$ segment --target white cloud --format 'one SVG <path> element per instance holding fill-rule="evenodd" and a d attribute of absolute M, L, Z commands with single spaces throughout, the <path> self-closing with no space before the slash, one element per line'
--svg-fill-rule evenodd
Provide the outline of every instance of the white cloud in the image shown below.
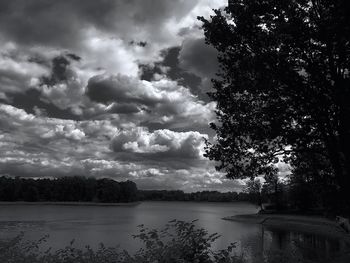
<path fill-rule="evenodd" d="M 85 137 L 85 133 L 81 130 L 75 127 L 75 125 L 71 124 L 65 125 L 59 124 L 55 126 L 54 129 L 51 129 L 47 132 L 41 135 L 42 138 L 49 138 L 51 139 L 56 136 L 63 136 L 70 139 L 77 140 L 79 141 Z"/>
<path fill-rule="evenodd" d="M 18 49 L 16 45 L 10 42 L 4 43 L 0 41 L 0 44 L 4 46 L 2 46 L 2 50 L 0 54 L 0 92 L 23 92 L 30 87 L 34 86 L 39 82 L 39 78 L 49 73 L 49 69 L 44 66 L 30 61 L 30 56 L 27 54 L 21 54 Z"/>
<path fill-rule="evenodd" d="M 204 138 L 207 138 L 207 135 L 196 132 L 176 132 L 164 129 L 162 130 L 157 130 L 153 132 L 149 132 L 146 128 L 139 127 L 134 129 L 121 131 L 113 138 L 112 147 L 115 152 L 127 152 L 149 154 L 160 154 L 156 157 L 190 158 L 199 159 L 203 159 Z"/>

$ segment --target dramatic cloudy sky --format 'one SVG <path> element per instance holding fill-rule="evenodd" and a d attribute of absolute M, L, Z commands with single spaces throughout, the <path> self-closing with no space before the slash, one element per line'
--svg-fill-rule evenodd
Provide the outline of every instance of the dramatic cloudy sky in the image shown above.
<path fill-rule="evenodd" d="M 209 100 L 206 93 L 210 88 L 210 80 L 217 68 L 216 51 L 204 43 L 203 35 L 197 15 L 210 16 L 212 8 L 219 8 L 227 4 L 224 0 L 12 0 L 0 2 L 0 174 L 5 175 L 33 177 L 45 177 L 69 175 L 83 175 L 114 178 L 118 180 L 134 180 L 141 189 L 181 189 L 187 191 L 214 189 L 222 191 L 241 189 L 241 183 L 227 180 L 214 169 L 214 165 L 203 157 L 204 138 L 212 138 L 213 134 L 207 126 L 214 118 L 215 103 Z"/>

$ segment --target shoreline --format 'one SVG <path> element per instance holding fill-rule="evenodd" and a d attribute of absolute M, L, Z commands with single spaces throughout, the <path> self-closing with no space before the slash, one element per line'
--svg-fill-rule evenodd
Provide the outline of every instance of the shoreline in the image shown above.
<path fill-rule="evenodd" d="M 116 203 L 110 203 L 90 202 L 78 202 L 74 201 L 70 202 L 65 201 L 49 202 L 37 202 L 17 201 L 0 201 L 0 206 L 3 205 L 30 205 L 48 205 L 67 206 L 135 206 L 140 204 L 141 202 L 139 201 L 135 202 L 131 202 L 125 203 L 126 202 Z"/>
<path fill-rule="evenodd" d="M 272 228 L 313 234 L 325 236 L 331 238 L 343 239 L 346 243 L 350 244 L 350 234 L 345 231 L 338 223 L 329 219 L 319 216 L 305 216 L 301 215 L 281 214 L 247 214 L 241 215 L 230 216 L 222 218 L 224 220 L 245 223 L 258 224 Z"/>
<path fill-rule="evenodd" d="M 129 202 L 109 203 L 95 202 L 91 202 L 69 201 L 36 201 L 32 202 L 26 201 L 0 201 L 0 205 L 37 205 L 35 204 L 42 205 L 75 205 L 80 206 L 78 205 L 85 206 L 93 205 L 100 206 L 121 206 L 136 205 L 140 204 L 144 202 L 168 202 L 195 203 L 205 203 L 214 204 L 219 203 L 223 204 L 244 203 L 250 203 L 247 201 L 232 201 L 228 202 L 218 201 L 199 201 L 189 200 L 191 201 L 185 200 L 140 200 L 142 201 Z"/>

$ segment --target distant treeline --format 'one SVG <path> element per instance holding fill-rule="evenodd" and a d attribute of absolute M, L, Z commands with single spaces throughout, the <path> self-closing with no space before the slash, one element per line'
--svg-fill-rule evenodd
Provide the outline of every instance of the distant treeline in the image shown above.
<path fill-rule="evenodd" d="M 233 192 L 229 192 L 223 193 L 216 191 L 205 191 L 189 193 L 184 193 L 183 191 L 177 190 L 170 191 L 164 190 L 139 190 L 139 200 L 164 201 L 194 201 L 217 202 L 221 202 L 244 201 L 250 201 L 250 196 L 248 193 L 240 192 L 241 193 Z"/>
<path fill-rule="evenodd" d="M 138 200 L 138 191 L 135 183 L 131 181 L 119 182 L 109 179 L 102 179 L 88 178 L 80 176 L 64 177 L 53 179 L 32 179 L 14 178 L 2 176 L 0 179 L 0 201 L 30 201 L 28 202 L 43 201 L 92 202 L 102 202 L 106 203 L 117 202 L 132 202 Z"/>
<path fill-rule="evenodd" d="M 221 193 L 217 191 L 206 191 L 190 193 L 185 193 L 179 190 L 138 190 L 136 184 L 131 181 L 120 182 L 110 179 L 98 179 L 89 177 L 77 176 L 63 177 L 52 179 L 37 179 L 1 176 L 0 179 L 0 201 L 22 201 L 35 202 L 39 201 L 46 202 L 99 202 L 104 203 L 144 201 L 195 201 L 218 202 L 247 201 L 251 201 L 251 195 L 243 192 L 239 193 L 235 192 L 231 192 Z"/>

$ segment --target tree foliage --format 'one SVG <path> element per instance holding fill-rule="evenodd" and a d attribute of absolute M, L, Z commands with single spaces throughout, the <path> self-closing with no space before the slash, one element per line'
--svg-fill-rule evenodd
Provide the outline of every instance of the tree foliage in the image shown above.
<path fill-rule="evenodd" d="M 282 1 L 252 0 L 232 0 L 224 10 L 214 10 L 215 14 L 209 19 L 198 17 L 202 21 L 207 43 L 215 47 L 219 53 L 220 70 L 213 84 L 214 92 L 209 94 L 217 103 L 217 124 L 211 124 L 217 135 L 217 140 L 213 144 L 208 143 L 207 154 L 209 158 L 220 162 L 217 168 L 226 171 L 229 178 L 241 178 L 274 173 L 274 163 L 282 156 L 288 161 L 293 158 L 295 167 L 304 160 L 296 157 L 317 155 L 328 163 L 327 172 L 342 193 L 342 198 L 350 200 L 348 191 L 350 184 L 350 129 L 348 124 L 350 119 L 350 85 L 349 74 L 350 46 L 350 8 L 347 1 L 335 0 L 286 0 Z"/>

